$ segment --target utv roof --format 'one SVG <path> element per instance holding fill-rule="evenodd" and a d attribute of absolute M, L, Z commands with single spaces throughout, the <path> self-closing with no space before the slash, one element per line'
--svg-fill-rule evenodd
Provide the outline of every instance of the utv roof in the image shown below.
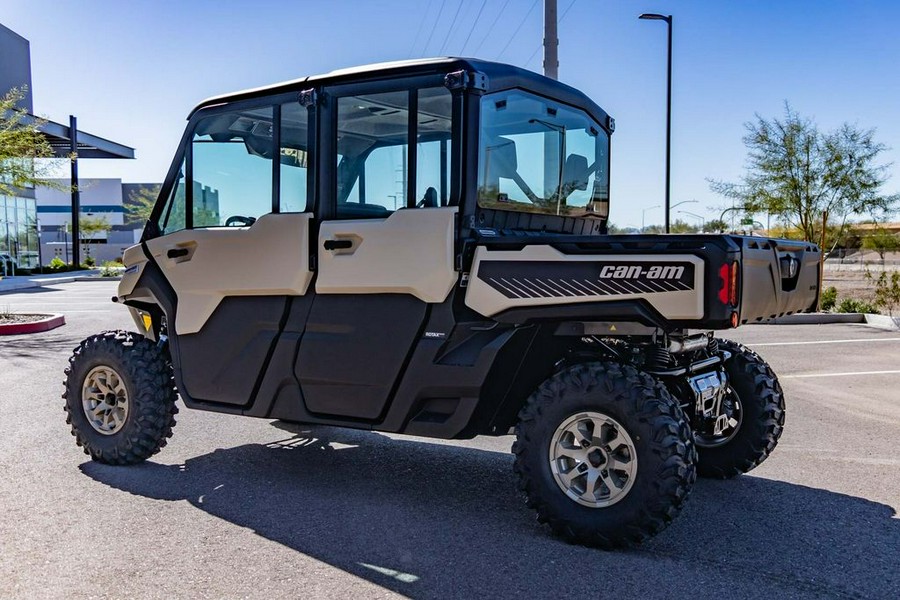
<path fill-rule="evenodd" d="M 452 73 L 458 71 L 479 72 L 487 77 L 487 92 L 522 87 L 572 105 L 584 108 L 594 115 L 605 128 L 608 123 L 608 114 L 587 96 L 575 88 L 527 70 L 511 65 L 468 58 L 450 57 L 433 58 L 379 63 L 336 70 L 325 74 L 306 77 L 276 84 L 213 97 L 205 100 L 196 106 L 188 118 L 201 109 L 230 102 L 295 91 L 300 91 L 313 87 L 355 82 L 374 81 L 409 76 Z"/>

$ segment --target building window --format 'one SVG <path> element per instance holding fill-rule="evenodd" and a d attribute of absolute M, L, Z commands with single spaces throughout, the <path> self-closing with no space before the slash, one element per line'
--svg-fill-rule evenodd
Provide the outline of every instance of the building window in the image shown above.
<path fill-rule="evenodd" d="M 37 215 L 34 199 L 12 196 L 0 196 L 0 254 L 7 255 L 17 269 L 29 269 L 38 266 L 39 260 L 39 243 L 37 231 Z"/>

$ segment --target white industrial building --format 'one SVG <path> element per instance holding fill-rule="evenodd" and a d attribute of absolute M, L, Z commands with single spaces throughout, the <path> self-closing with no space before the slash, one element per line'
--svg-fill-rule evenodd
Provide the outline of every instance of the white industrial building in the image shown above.
<path fill-rule="evenodd" d="M 102 219 L 109 223 L 111 230 L 88 235 L 82 230 L 81 235 L 82 260 L 90 255 L 98 265 L 105 261 L 121 259 L 124 250 L 139 241 L 143 224 L 130 222 L 126 213 L 127 196 L 134 190 L 143 187 L 158 187 L 153 184 L 123 184 L 119 178 L 82 178 L 79 185 L 81 218 Z M 71 198 L 69 192 L 46 187 L 35 189 L 38 222 L 40 230 L 42 263 L 47 264 L 55 257 L 68 262 L 71 252 Z M 54 181 L 66 186 L 70 184 L 68 178 Z"/>

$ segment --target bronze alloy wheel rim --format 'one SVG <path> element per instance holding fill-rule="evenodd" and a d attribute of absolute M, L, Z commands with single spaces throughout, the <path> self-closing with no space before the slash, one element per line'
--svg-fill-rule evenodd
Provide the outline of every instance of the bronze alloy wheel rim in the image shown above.
<path fill-rule="evenodd" d="M 596 412 L 582 412 L 569 417 L 558 427 L 551 440 L 549 454 L 551 471 L 556 482 L 565 494 L 579 504 L 593 508 L 605 508 L 622 500 L 629 492 L 634 482 L 637 471 L 637 451 L 631 437 L 621 424 L 609 416 Z"/>
<path fill-rule="evenodd" d="M 123 380 L 117 371 L 108 366 L 102 365 L 91 369 L 85 378 L 82 390 L 82 406 L 88 421 L 95 431 L 105 435 L 113 435 L 122 429 L 128 416 L 129 406 L 128 392 Z"/>

